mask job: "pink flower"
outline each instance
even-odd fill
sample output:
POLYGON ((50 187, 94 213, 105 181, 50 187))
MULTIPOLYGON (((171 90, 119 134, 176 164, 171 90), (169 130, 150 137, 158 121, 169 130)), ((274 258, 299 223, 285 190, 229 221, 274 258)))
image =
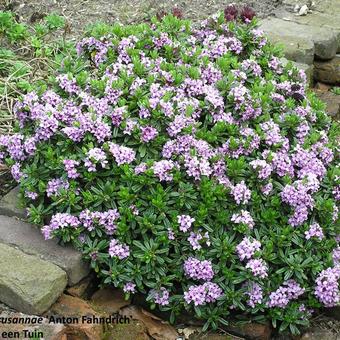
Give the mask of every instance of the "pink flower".
POLYGON ((144 142, 148 142, 156 138, 158 134, 158 132, 155 128, 150 126, 145 126, 147 127, 141 127, 142 134, 141 135, 141 140, 144 142))

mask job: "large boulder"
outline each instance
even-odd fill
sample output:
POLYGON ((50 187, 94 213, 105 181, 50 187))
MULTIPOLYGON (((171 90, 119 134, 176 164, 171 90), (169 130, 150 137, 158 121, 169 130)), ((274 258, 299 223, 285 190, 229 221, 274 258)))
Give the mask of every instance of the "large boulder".
MULTIPOLYGON (((279 41, 286 45, 285 49, 291 54, 289 42, 292 41, 296 44, 290 47, 293 49, 295 45, 297 49, 299 49, 300 43, 302 47, 302 51, 304 51, 309 42, 314 43, 314 53, 317 58, 324 60, 332 59, 336 54, 338 48, 337 35, 333 29, 316 25, 306 25, 294 22, 293 20, 285 20, 277 18, 270 18, 262 21, 260 27, 267 34, 269 38, 276 42, 279 41)), ((299 60, 293 60, 298 62, 307 63, 307 61, 299 60)), ((299 54, 299 51, 294 52, 299 54)))
POLYGON ((67 284, 67 275, 61 268, 49 262, 43 260, 35 256, 29 255, 21 251, 4 244, 0 244, 0 300, 9 306, 21 312, 28 314, 35 314, 39 315, 46 311, 56 300, 62 293, 67 284))
POLYGON ((289 60, 299 63, 307 65, 312 65, 314 58, 314 44, 311 40, 301 37, 295 37, 282 35, 280 32, 276 32, 272 31, 269 34, 267 30, 266 33, 272 43, 279 44, 283 46, 285 57, 289 60))
POLYGON ((0 199, 0 214, 12 217, 17 217, 23 219, 27 218, 26 217, 26 213, 25 209, 20 206, 18 197, 19 193, 19 187, 17 187, 13 189, 0 199))
POLYGON ((70 246, 61 246, 54 240, 45 241, 39 229, 25 222, 9 217, 0 215, 0 242, 6 244, 16 246, 25 253, 35 255, 60 267, 67 273, 69 286, 71 286, 77 283, 89 273, 89 267, 87 263, 82 260, 82 254, 70 246))
MULTIPOLYGON (((335 85, 340 84, 340 54, 337 54, 332 60, 326 61, 315 61, 314 64, 314 76, 315 80, 320 81, 324 83, 335 85)), ((339 24, 340 26, 340 21, 339 24)))
MULTIPOLYGON (((295 2, 293 4, 289 4, 291 11, 289 12, 282 7, 279 7, 275 12, 275 14, 278 18, 294 22, 301 25, 307 25, 309 26, 326 28, 332 30, 335 35, 337 43, 337 51, 340 52, 340 24, 339 26, 340 18, 340 2, 337 0, 326 0, 318 1, 313 11, 304 16, 298 16, 294 13, 292 13, 292 10, 295 6, 297 2, 294 0, 290 0, 295 2)), ((302 5, 302 2, 299 4, 302 5)))

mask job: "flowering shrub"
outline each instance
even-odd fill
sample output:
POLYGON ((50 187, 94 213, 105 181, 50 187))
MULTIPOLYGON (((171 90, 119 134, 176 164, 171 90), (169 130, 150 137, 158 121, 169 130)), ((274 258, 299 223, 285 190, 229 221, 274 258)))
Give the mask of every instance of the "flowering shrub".
POLYGON ((290 65, 282 66, 278 49, 271 46, 256 25, 253 12, 247 7, 239 16, 237 8, 230 6, 224 12, 194 28, 189 22, 172 15, 138 26, 98 25, 77 46, 77 54, 65 60, 52 88, 29 93, 14 107, 20 127, 17 134, 0 137, 0 159, 10 165, 13 177, 19 182, 31 221, 43 225, 42 231, 46 239, 57 237, 80 248, 104 283, 120 287, 128 294, 139 292, 146 293, 151 304, 171 313, 171 321, 184 309, 194 312, 197 317, 206 320, 205 328, 226 324, 230 313, 259 321, 269 319, 282 330, 288 327, 297 334, 299 326, 307 325, 309 316, 314 308, 339 304, 340 251, 337 201, 340 197, 337 139, 337 129, 324 112, 324 105, 306 90, 306 75, 290 65))

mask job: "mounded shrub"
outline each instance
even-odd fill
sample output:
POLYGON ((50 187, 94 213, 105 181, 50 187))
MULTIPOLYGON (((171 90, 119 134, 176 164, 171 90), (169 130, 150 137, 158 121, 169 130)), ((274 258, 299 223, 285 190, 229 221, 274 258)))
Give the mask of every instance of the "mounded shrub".
POLYGON ((127 294, 146 293, 151 304, 171 313, 171 321, 185 309, 206 321, 205 328, 226 324, 230 314, 258 321, 271 320, 273 325, 297 333, 300 326, 306 325, 314 308, 339 304, 340 252, 337 202, 340 196, 337 136, 337 127, 324 112, 324 105, 306 90, 306 75, 291 65, 283 66, 280 60, 281 52, 270 44, 256 26, 253 12, 246 8, 239 14, 233 6, 196 27, 171 14, 151 23, 129 26, 100 24, 93 27, 88 36, 78 43, 76 53, 65 59, 52 87, 28 93, 15 106, 18 128, 16 135, 0 137, 0 158, 11 167, 13 177, 19 182, 31 221, 41 225, 45 238, 59 237, 63 242, 71 242, 82 251, 104 283, 123 288, 127 294))

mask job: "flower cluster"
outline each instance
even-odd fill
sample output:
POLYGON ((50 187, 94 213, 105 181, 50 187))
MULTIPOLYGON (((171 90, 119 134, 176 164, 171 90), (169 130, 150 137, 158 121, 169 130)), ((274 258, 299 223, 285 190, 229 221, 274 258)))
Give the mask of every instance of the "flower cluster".
POLYGON ((250 259, 246 265, 246 268, 251 270, 252 274, 255 276, 262 278, 264 278, 268 276, 267 271, 268 271, 268 267, 266 263, 261 259, 250 259))
MULTIPOLYGON (((117 227, 116 224, 117 221, 120 216, 119 212, 115 209, 110 209, 106 211, 101 212, 99 211, 95 211, 91 212, 91 211, 87 209, 80 212, 78 218, 82 227, 83 228, 79 230, 81 234, 85 230, 86 230, 91 232, 97 228, 102 227, 103 232, 108 235, 112 235, 116 230, 117 227)), ((53 217, 54 218, 55 214, 53 217)))
POLYGON ((74 160, 67 159, 63 161, 64 166, 67 173, 68 178, 73 179, 79 177, 79 173, 77 173, 77 169, 76 169, 80 164, 79 162, 74 160))
POLYGON ((120 146, 114 143, 109 143, 109 149, 118 165, 125 164, 129 164, 134 161, 135 157, 135 151, 132 149, 124 146, 120 146))
POLYGON ((247 187, 244 182, 243 180, 242 182, 236 185, 232 188, 231 192, 237 204, 247 204, 251 196, 251 192, 247 187))
POLYGON ((245 210, 242 210, 238 213, 234 213, 231 218, 231 221, 237 224, 242 224, 240 223, 246 224, 251 230, 254 226, 254 221, 252 217, 249 212, 245 210))
POLYGON ((263 291, 260 285, 256 283, 252 282, 248 285, 248 287, 246 293, 246 294, 249 298, 247 302, 247 303, 251 308, 255 308, 256 305, 262 303, 263 297, 263 291))
POLYGON ((210 241, 208 232, 205 232, 203 235, 200 230, 197 233, 193 232, 191 232, 189 238, 188 236, 188 240, 193 250, 198 250, 202 248, 202 243, 204 243, 208 246, 210 246, 211 242, 210 241))
POLYGON ((194 285, 189 287, 188 291, 184 291, 184 299, 187 304, 193 303, 196 306, 205 305, 206 303, 210 303, 214 302, 223 295, 223 291, 222 290, 217 284, 211 282, 207 282, 201 285, 194 285))
POLYGON ((340 265, 340 246, 339 246, 333 250, 332 254, 332 258, 335 265, 340 265))
POLYGON ((179 215, 178 217, 177 215, 177 220, 180 226, 179 227, 180 230, 184 232, 187 232, 191 227, 193 223, 194 221, 195 223, 195 219, 191 217, 188 215, 179 215))
POLYGON ((290 217, 289 222, 292 226, 298 226, 304 223, 308 218, 309 209, 312 209, 314 206, 314 201, 312 196, 311 196, 309 188, 299 180, 295 181, 293 185, 286 185, 281 193, 281 197, 283 202, 294 208, 294 214, 290 217))
POLYGON ((158 162, 155 162, 152 168, 154 172, 154 174, 158 177, 160 181, 172 181, 173 177, 171 173, 168 173, 175 167, 174 162, 166 160, 162 160, 158 162))
POLYGON ((210 261, 206 260, 201 261, 195 258, 191 257, 184 262, 184 271, 186 276, 193 279, 198 280, 210 281, 213 277, 214 276, 214 272, 212 267, 212 263, 210 261))
POLYGON ((273 292, 269 295, 269 299, 267 303, 268 306, 272 308, 273 307, 278 307, 282 308, 286 307, 288 303, 292 300, 296 299, 305 292, 305 289, 300 286, 296 281, 292 280, 287 280, 289 281, 284 282, 282 286, 280 286, 277 290, 273 292))
POLYGON ((57 231, 59 229, 63 229, 67 227, 75 228, 79 226, 80 222, 78 218, 69 214, 65 213, 57 213, 57 214, 53 216, 49 224, 50 225, 46 225, 42 228, 42 232, 46 240, 47 239, 51 239, 53 235, 53 233, 57 231))
POLYGON ((261 243, 255 239, 251 239, 247 237, 244 237, 242 241, 237 245, 236 250, 239 257, 241 261, 252 258, 256 251, 259 251, 261 247, 261 243))
POLYGON ((249 163, 251 165, 253 169, 258 171, 258 178, 260 179, 264 179, 268 178, 271 174, 272 170, 272 166, 268 164, 265 160, 255 160, 249 163))
POLYGON ((155 303, 159 305, 164 306, 169 304, 169 291, 167 290, 163 287, 162 287, 158 290, 151 290, 149 296, 155 303))
POLYGON ((96 164, 99 162, 104 169, 107 164, 108 164, 107 157, 104 151, 99 148, 92 148, 94 149, 90 149, 87 154, 87 158, 85 159, 84 164, 87 168, 89 172, 95 172, 96 170, 96 164))
POLYGON ((315 294, 320 301, 327 307, 332 307, 337 305, 340 301, 339 278, 340 280, 340 270, 339 266, 332 268, 328 268, 322 271, 316 279, 316 283, 315 294))
POLYGON ((126 293, 135 293, 136 285, 134 283, 130 282, 126 283, 123 287, 123 291, 126 293))
POLYGON ((320 240, 324 238, 324 236, 323 231, 321 227, 318 223, 313 223, 315 224, 311 224, 309 228, 305 233, 305 234, 306 239, 309 239, 313 237, 319 238, 320 240))
POLYGON ((63 190, 67 190, 69 187, 69 183, 66 181, 60 178, 54 178, 56 179, 49 180, 47 184, 46 193, 47 197, 52 197, 50 196, 56 195, 56 196, 60 195, 60 190, 65 189, 63 190))
POLYGON ((118 257, 119 259, 123 259, 129 256, 130 254, 129 246, 125 245, 121 243, 117 240, 116 239, 112 239, 109 246, 109 255, 112 257, 118 257))

